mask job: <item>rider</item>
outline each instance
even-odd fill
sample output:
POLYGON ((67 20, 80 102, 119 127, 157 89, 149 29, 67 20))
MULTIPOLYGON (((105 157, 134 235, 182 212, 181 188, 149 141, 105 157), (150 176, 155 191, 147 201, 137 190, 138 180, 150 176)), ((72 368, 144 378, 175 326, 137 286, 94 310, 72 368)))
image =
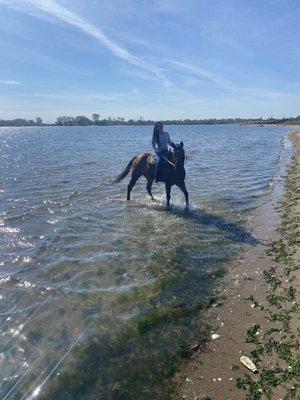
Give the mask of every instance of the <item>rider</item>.
POLYGON ((165 163, 165 159, 162 157, 167 157, 168 153, 168 145, 174 148, 175 146, 173 142, 171 142, 170 138, 169 133, 164 131, 162 122, 156 122, 153 131, 152 146, 158 158, 158 162, 156 167, 155 178, 155 182, 163 181, 163 167, 165 163))

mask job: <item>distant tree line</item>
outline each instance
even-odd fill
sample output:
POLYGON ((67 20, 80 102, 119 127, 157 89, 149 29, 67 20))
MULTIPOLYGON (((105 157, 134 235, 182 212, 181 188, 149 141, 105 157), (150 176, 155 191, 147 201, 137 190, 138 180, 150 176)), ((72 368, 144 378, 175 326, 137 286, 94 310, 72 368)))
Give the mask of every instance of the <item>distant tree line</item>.
POLYGON ((0 119, 0 126, 40 126, 44 125, 42 119, 39 117, 38 117, 34 120, 28 120, 19 118, 11 120, 4 120, 0 119))
MULTIPOLYGON (((7 120, 0 120, 0 126, 78 126, 85 126, 94 125, 99 126, 122 125, 152 125, 157 121, 151 120, 146 120, 142 117, 135 119, 127 119, 119 117, 115 118, 108 117, 104 119, 100 119, 100 115, 95 113, 96 114, 92 114, 92 120, 83 115, 74 117, 72 116, 59 116, 54 124, 44 124, 41 118, 39 116, 34 120, 19 119, 7 120)), ((271 124, 300 124, 300 114, 299 116, 290 118, 285 117, 281 118, 275 118, 271 117, 265 119, 261 118, 257 119, 237 118, 232 118, 218 119, 214 118, 210 119, 190 119, 168 120, 162 120, 163 124, 168 125, 201 125, 206 124, 210 125, 219 124, 256 124, 260 125, 271 124)))

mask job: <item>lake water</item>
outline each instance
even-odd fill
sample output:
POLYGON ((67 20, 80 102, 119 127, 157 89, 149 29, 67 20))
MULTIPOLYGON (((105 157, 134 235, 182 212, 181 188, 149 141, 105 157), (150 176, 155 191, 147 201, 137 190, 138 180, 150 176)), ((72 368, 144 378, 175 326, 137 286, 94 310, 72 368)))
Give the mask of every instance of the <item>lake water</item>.
POLYGON ((163 183, 153 186, 154 202, 146 194, 146 181, 142 177, 133 190, 131 203, 125 202, 128 177, 119 185, 112 185, 112 181, 134 155, 151 150, 152 126, 83 127, 0 128, 0 233, 0 319, 0 399, 118 399, 122 400, 165 399, 170 377, 192 342, 204 340, 207 334, 205 310, 222 295, 222 288, 218 284, 226 272, 234 255, 245 244, 255 246, 258 242, 249 229, 249 220, 253 212, 272 194, 274 179, 286 162, 291 150, 287 137, 287 129, 275 126, 264 127, 220 125, 216 126, 167 126, 174 142, 184 141, 187 158, 187 187, 190 194, 191 208, 185 212, 183 194, 174 186, 172 190, 172 209, 166 210, 163 183))

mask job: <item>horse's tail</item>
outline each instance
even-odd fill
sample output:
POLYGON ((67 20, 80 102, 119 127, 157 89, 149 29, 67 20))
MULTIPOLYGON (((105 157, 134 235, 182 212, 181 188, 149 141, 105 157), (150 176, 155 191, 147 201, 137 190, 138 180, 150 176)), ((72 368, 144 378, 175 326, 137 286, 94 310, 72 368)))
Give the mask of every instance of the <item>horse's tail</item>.
POLYGON ((137 157, 135 157, 137 156, 133 157, 129 163, 128 163, 126 167, 119 176, 115 179, 113 183, 116 184, 114 183, 118 183, 120 182, 127 176, 131 169, 132 165, 134 161, 137 157))

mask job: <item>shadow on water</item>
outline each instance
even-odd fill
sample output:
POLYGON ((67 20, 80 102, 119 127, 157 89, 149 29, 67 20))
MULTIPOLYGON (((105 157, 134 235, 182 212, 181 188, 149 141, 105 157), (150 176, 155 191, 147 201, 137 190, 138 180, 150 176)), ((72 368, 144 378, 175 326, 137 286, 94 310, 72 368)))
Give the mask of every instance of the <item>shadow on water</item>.
MULTIPOLYGON (((156 211, 174 215, 179 218, 189 220, 201 226, 213 227, 223 231, 226 235, 229 240, 234 243, 244 244, 248 244, 252 246, 263 245, 265 244, 257 239, 242 226, 223 217, 219 215, 207 212, 203 210, 194 210, 190 208, 186 208, 174 206, 168 207, 155 206, 151 208, 156 211)), ((138 207, 141 208, 150 208, 145 204, 139 204, 138 207)), ((157 203, 159 201, 154 201, 157 203)))
POLYGON ((224 218, 218 215, 205 212, 205 211, 198 212, 193 210, 187 209, 183 209, 172 208, 166 211, 180 217, 191 220, 198 224, 214 227, 221 230, 226 233, 228 239, 235 243, 248 244, 254 246, 264 243, 257 239, 252 235, 247 230, 237 223, 231 222, 224 218))

